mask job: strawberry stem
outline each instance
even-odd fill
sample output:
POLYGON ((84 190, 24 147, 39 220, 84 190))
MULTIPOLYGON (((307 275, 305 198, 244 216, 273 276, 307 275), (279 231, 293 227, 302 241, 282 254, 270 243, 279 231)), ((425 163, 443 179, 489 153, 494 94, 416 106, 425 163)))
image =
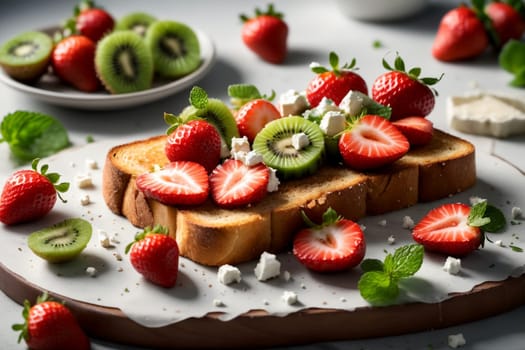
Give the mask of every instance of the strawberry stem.
POLYGON ((147 235, 152 234, 159 234, 168 235, 168 228, 159 224, 158 224, 153 227, 149 226, 145 227, 143 231, 139 232, 135 235, 134 240, 128 244, 125 248, 125 254, 129 254, 128 253, 133 245, 135 243, 145 238, 147 235))
POLYGON ((350 63, 346 63, 341 67, 339 67, 339 57, 333 50, 329 54, 329 62, 331 69, 330 70, 323 66, 316 64, 311 64, 310 67, 313 73, 320 74, 327 72, 332 72, 338 77, 342 75, 343 71, 357 70, 356 64, 356 60, 354 57, 350 63))
POLYGON ((61 176, 59 173, 47 173, 49 168, 48 164, 42 165, 39 170, 38 167, 41 158, 35 158, 32 162, 31 166, 34 171, 46 177, 48 180, 54 187, 57 192, 57 197, 64 203, 68 202, 61 195, 61 193, 65 193, 69 190, 70 184, 67 182, 58 183, 61 176))
POLYGON ((270 3, 266 11, 262 11, 261 9, 257 8, 255 8, 255 16, 253 17, 248 17, 247 15, 243 14, 239 16, 242 22, 246 22, 253 18, 256 18, 262 16, 269 16, 277 18, 282 20, 284 17, 283 13, 279 12, 276 11, 273 4, 270 3))

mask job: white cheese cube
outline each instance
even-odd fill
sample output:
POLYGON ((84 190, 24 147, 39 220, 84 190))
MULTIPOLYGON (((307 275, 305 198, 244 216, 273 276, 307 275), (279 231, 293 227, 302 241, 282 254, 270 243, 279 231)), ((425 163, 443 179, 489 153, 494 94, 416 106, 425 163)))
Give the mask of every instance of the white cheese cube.
POLYGON ((246 153, 250 151, 250 144, 247 137, 243 135, 243 137, 236 138, 238 137, 233 137, 231 141, 231 153, 233 154, 239 152, 244 152, 246 153))
POLYGON ((443 270, 449 273, 449 274, 456 275, 460 272, 461 268, 461 261, 460 259, 449 256, 446 260, 443 266, 443 270))
POLYGON ((454 349, 459 347, 462 346, 466 345, 466 341, 463 335, 464 334, 458 333, 460 334, 449 335, 448 338, 448 343, 449 347, 454 348, 454 349))
POLYGON ((360 114, 363 108, 367 106, 370 102, 370 98, 366 95, 358 91, 349 91, 341 101, 339 105, 340 109, 350 116, 356 116, 360 114))
POLYGON ((277 170, 273 168, 269 168, 269 181, 267 187, 267 191, 269 192, 273 192, 277 191, 279 186, 280 182, 277 176, 277 170))
POLYGON ((521 208, 517 207, 513 207, 511 210, 511 217, 513 220, 522 218, 523 214, 521 208))
POLYGON ((83 206, 89 205, 91 203, 89 195, 85 194, 80 197, 80 204, 83 206))
POLYGON ((297 150, 301 150, 308 146, 310 143, 310 141, 308 137, 305 133, 301 132, 302 133, 297 133, 292 135, 292 140, 291 138, 292 146, 297 150))
POLYGON ((325 113, 320 123, 320 127, 323 132, 328 136, 333 136, 343 131, 346 127, 346 120, 345 116, 341 113, 337 111, 329 111, 325 113))
POLYGON ((240 270, 236 267, 228 264, 226 264, 219 267, 217 276, 220 283, 227 285, 232 283, 235 282, 239 283, 241 280, 241 274, 240 270))
POLYGON ((410 216, 404 216, 403 218, 402 227, 406 229, 411 229, 413 228, 415 224, 413 220, 410 216))
POLYGON ((279 108, 281 116, 285 117, 292 115, 300 115, 307 109, 309 105, 307 100, 304 94, 301 94, 294 90, 289 90, 281 95, 279 99, 279 108))
POLYGON ((105 248, 110 248, 111 246, 110 240, 108 235, 107 234, 104 230, 98 230, 98 239, 101 246, 105 248))
POLYGON ((91 159, 86 159, 85 163, 87 168, 93 170, 99 169, 98 164, 95 160, 91 159))
POLYGON ((294 304, 298 301, 298 297, 296 293, 292 291, 284 291, 281 297, 283 301, 289 305, 293 305, 294 304))
POLYGON ((263 156, 254 151, 250 151, 246 153, 245 154, 244 159, 243 161, 245 165, 249 166, 253 166, 255 165, 263 162, 263 156))
POLYGON ((84 189, 85 188, 89 188, 93 186, 92 178, 90 174, 78 174, 75 178, 75 182, 78 188, 84 189))
POLYGON ((98 271, 97 271, 95 267, 87 267, 85 271, 87 272, 85 273, 91 277, 95 277, 98 271))
POLYGON ((269 279, 274 278, 280 275, 280 267, 281 265, 274 254, 263 252, 260 257, 260 259, 255 268, 254 271, 256 278, 260 281, 265 281, 269 279))

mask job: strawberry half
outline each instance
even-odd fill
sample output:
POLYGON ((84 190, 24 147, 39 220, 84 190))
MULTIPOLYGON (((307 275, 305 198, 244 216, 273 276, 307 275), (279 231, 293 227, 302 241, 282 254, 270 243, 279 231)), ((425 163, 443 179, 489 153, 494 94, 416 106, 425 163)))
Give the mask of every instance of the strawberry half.
POLYGON ((410 146, 419 146, 427 144, 432 140, 433 130, 433 123, 426 118, 422 117, 412 116, 414 117, 406 117, 396 121, 393 121, 392 124, 406 137, 409 142, 410 146))
POLYGON ((356 59, 353 59, 350 64, 346 63, 341 67, 339 67, 339 58, 335 52, 330 52, 329 59, 331 70, 318 65, 313 65, 311 69, 316 75, 309 83, 306 89, 306 96, 311 107, 316 107, 324 97, 328 98, 338 105, 342 99, 346 96, 349 91, 358 91, 366 95, 368 94, 368 89, 366 83, 362 77, 355 72, 356 59))
POLYGON ((90 341, 79 325, 76 319, 69 309, 62 303, 48 299, 48 295, 46 293, 38 297, 35 305, 31 306, 28 300, 24 300, 24 324, 14 324, 11 329, 21 332, 17 342, 24 340, 30 349, 39 350, 62 350, 71 349, 86 350, 90 349, 90 341))
POLYGON ((136 184, 139 190, 143 192, 147 197, 155 199, 162 203, 169 205, 196 205, 201 204, 207 199, 209 188, 207 172, 203 166, 197 163, 188 161, 176 161, 170 163, 160 170, 140 175, 136 179, 136 184))
POLYGON ((351 124, 349 128, 341 136, 338 144, 340 153, 343 159, 344 164, 351 168, 362 170, 373 169, 390 163, 400 158, 408 152, 410 146, 408 141, 402 133, 385 118, 375 115, 365 115, 351 124))
POLYGON ((433 209, 425 215, 421 221, 413 228, 412 236, 415 241, 423 245, 426 249, 454 256, 464 256, 475 250, 482 244, 483 238, 483 234, 480 228, 472 225, 469 216, 471 212, 471 207, 461 203, 453 203, 449 204, 445 204, 433 209))
POLYGON ((364 235, 360 226, 353 221, 341 218, 333 209, 329 208, 323 215, 323 223, 320 225, 309 223, 311 227, 300 230, 294 238, 293 245, 293 253, 299 261, 309 269, 320 272, 331 272, 345 270, 356 266, 361 262, 365 255, 366 247, 364 235))
POLYGON ((406 72, 404 62, 400 56, 396 56, 393 68, 384 58, 382 61, 383 67, 389 71, 377 77, 372 86, 371 93, 373 100, 382 105, 392 108, 391 121, 410 116, 427 116, 433 109, 435 105, 435 96, 436 92, 429 87, 440 81, 442 76, 438 78, 426 77, 420 78, 421 69, 417 67, 412 68, 406 72))
POLYGON ((165 114, 165 119, 167 123, 171 125, 167 132, 168 136, 165 147, 165 154, 170 161, 192 161, 201 164, 209 174, 219 163, 221 155, 221 137, 217 129, 211 124, 205 120, 197 119, 191 120, 185 123, 181 119, 180 117, 169 114, 165 114))
POLYGON ((233 208, 258 203, 267 193, 267 188, 269 180, 269 170, 267 166, 261 163, 251 166, 247 166, 240 160, 229 159, 217 167, 210 175, 210 190, 213 200, 220 206, 226 208, 233 208))
POLYGON ((256 9, 255 16, 251 18, 241 14, 240 18, 244 22, 241 33, 242 39, 246 46, 263 59, 271 63, 278 64, 283 62, 287 54, 287 46, 288 26, 283 20, 283 14, 275 11, 271 3, 266 12, 256 9))
POLYGON ((179 250, 177 243, 173 238, 169 236, 166 228, 158 225, 153 228, 147 227, 144 231, 137 234, 134 241, 127 246, 125 252, 130 254, 130 261, 135 270, 141 274, 148 280, 156 284, 169 289, 175 285, 178 275, 179 250))
POLYGON ((39 159, 35 159, 32 163, 32 169, 27 169, 19 170, 14 173, 7 179, 0 197, 0 221, 7 225, 11 225, 35 220, 44 216, 50 212, 54 206, 58 197, 65 202, 59 194, 65 192, 69 189, 69 183, 64 183, 56 184, 61 176, 57 173, 47 173, 48 166, 44 165, 38 170, 39 159))
POLYGON ((278 119, 281 117, 279 110, 269 101, 265 99, 257 99, 248 102, 241 107, 235 117, 238 129, 241 136, 246 136, 251 144, 259 132, 268 122, 278 119))

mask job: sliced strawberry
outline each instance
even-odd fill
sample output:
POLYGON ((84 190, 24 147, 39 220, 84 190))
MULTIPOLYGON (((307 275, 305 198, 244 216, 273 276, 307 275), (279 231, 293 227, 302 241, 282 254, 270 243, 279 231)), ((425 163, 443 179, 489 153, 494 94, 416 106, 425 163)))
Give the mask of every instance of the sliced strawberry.
POLYGON ((188 161, 176 161, 170 163, 160 170, 140 175, 136 179, 136 185, 147 197, 155 199, 162 203, 169 205, 195 205, 202 204, 207 198, 209 190, 208 177, 206 169, 201 165, 197 163, 188 161))
POLYGON ((238 160, 228 159, 223 164, 218 166, 210 175, 210 189, 213 200, 221 207, 230 208, 253 204, 261 200, 267 194, 267 187, 269 180, 269 169, 262 163, 252 166, 248 166, 238 160))
POLYGON ((411 146, 416 146, 428 144, 431 141, 433 133, 433 124, 429 119, 422 117, 415 116, 411 117, 407 117, 391 122, 408 140, 411 146))
POLYGON ((236 115, 236 122, 241 136, 246 136, 251 144, 258 132, 269 122, 281 117, 279 110, 269 101, 265 99, 256 99, 245 104, 241 107, 236 115))
POLYGON ((293 252, 297 259, 308 268, 315 271, 324 272, 338 271, 351 268, 356 266, 361 262, 365 255, 366 247, 364 235, 360 226, 356 222, 338 217, 335 220, 326 222, 325 219, 327 214, 325 213, 322 225, 306 228, 300 231, 295 237, 293 243, 293 252))
POLYGON ((452 203, 440 206, 431 210, 414 228, 412 234, 415 241, 423 245, 426 249, 454 256, 463 256, 477 249, 482 242, 483 235, 480 228, 469 225, 469 216, 471 212, 471 208, 467 205, 459 203, 452 203))
POLYGON ((345 131, 342 135, 339 141, 339 150, 343 159, 344 164, 354 169, 363 170, 375 168, 388 164, 398 159, 408 152, 410 146, 408 141, 402 133, 385 118, 375 115, 366 115, 352 124, 349 130, 345 131))

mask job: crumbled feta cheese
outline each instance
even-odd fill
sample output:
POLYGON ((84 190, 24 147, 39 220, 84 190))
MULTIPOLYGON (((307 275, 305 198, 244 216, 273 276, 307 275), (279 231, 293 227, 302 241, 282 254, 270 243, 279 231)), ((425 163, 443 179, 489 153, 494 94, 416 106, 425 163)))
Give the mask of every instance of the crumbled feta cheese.
POLYGON ((443 266, 443 270, 449 273, 449 274, 456 275, 460 272, 461 266, 461 261, 460 259, 449 256, 448 256, 443 266))
POLYGON ((93 170, 99 169, 98 168, 98 164, 95 160, 91 159, 86 159, 85 163, 87 168, 93 170))
POLYGON ((291 279, 291 275, 289 271, 285 270, 283 273, 283 278, 285 281, 289 281, 291 279))
POLYGON ((90 174, 78 174, 75 178, 75 182, 78 188, 88 188, 93 186, 92 178, 90 174))
POLYGON ((250 150, 250 144, 248 138, 245 136, 237 138, 238 137, 233 137, 231 141, 231 151, 232 155, 238 152, 243 152, 248 153, 250 150))
POLYGON ((89 205, 91 203, 89 195, 85 194, 80 197, 80 204, 83 206, 89 205))
POLYGON ((263 162, 263 156, 254 151, 250 151, 245 154, 244 159, 243 161, 245 165, 249 166, 253 166, 255 165, 263 162))
POLYGON ((367 106, 370 102, 370 98, 366 95, 358 91, 352 91, 349 91, 341 101, 338 107, 350 116, 356 116, 360 114, 363 108, 367 106))
POLYGON ((301 94, 296 91, 292 89, 287 91, 279 97, 279 106, 280 114, 285 117, 292 115, 299 115, 303 113, 307 109, 309 105, 307 100, 304 94, 301 94))
POLYGON ((497 246, 502 247, 503 245, 503 244, 502 240, 498 240, 494 241, 494 244, 497 246))
POLYGON ((228 264, 226 264, 219 267, 217 276, 220 283, 227 285, 232 283, 235 282, 239 283, 241 280, 241 274, 240 270, 236 267, 228 264))
POLYGON ((120 243, 120 240, 114 235, 110 237, 110 241, 113 243, 118 244, 120 243))
POLYGON ((403 218, 402 227, 406 229, 412 229, 414 227, 414 223, 413 219, 409 216, 404 216, 403 218))
POLYGON ((281 265, 274 254, 263 252, 260 257, 260 259, 255 268, 254 271, 256 277, 259 281, 263 281, 279 276, 280 272, 280 267, 281 265))
POLYGON ((269 168, 269 181, 267 187, 267 191, 269 192, 273 192, 277 191, 279 186, 280 182, 277 176, 277 170, 273 168, 269 168))
POLYGON ((97 271, 95 267, 87 267, 85 271, 87 272, 85 273, 91 277, 95 277, 97 273, 97 271))
POLYGON ((337 111, 329 111, 325 113, 319 125, 322 131, 328 136, 333 136, 341 132, 345 129, 346 125, 346 118, 341 112, 337 111))
POLYGON ((511 217, 513 220, 522 218, 523 214, 523 213, 520 207, 513 207, 511 210, 511 217))
POLYGON ((458 333, 460 334, 449 335, 448 338, 448 343, 449 347, 454 348, 454 349, 464 345, 466 344, 466 341, 463 335, 464 334, 458 333))
POLYGON ((98 230, 98 238, 101 246, 105 248, 110 248, 111 246, 110 240, 108 235, 107 235, 106 231, 102 230, 98 230))
POLYGON ((339 107, 330 99, 323 97, 323 98, 320 102, 316 107, 306 111, 303 114, 304 117, 308 119, 313 118, 320 118, 325 114, 330 111, 340 111, 339 107))
POLYGON ((377 223, 381 226, 384 227, 385 227, 387 223, 387 220, 385 219, 381 220, 377 223))
POLYGON ((486 199, 476 196, 471 196, 469 199, 470 204, 473 206, 481 202, 486 201, 486 199))
POLYGON ((292 135, 291 142, 293 147, 297 150, 301 150, 308 146, 310 143, 310 141, 308 137, 305 133, 301 132, 302 133, 297 133, 292 135))
POLYGON ((296 293, 292 291, 284 291, 281 297, 283 301, 287 303, 288 305, 292 305, 296 303, 298 301, 298 297, 296 293))
POLYGON ((113 254, 117 261, 121 261, 123 260, 122 255, 118 253, 115 253, 113 254))
POLYGON ((394 235, 391 235, 387 238, 388 244, 392 245, 395 244, 396 240, 394 235))

